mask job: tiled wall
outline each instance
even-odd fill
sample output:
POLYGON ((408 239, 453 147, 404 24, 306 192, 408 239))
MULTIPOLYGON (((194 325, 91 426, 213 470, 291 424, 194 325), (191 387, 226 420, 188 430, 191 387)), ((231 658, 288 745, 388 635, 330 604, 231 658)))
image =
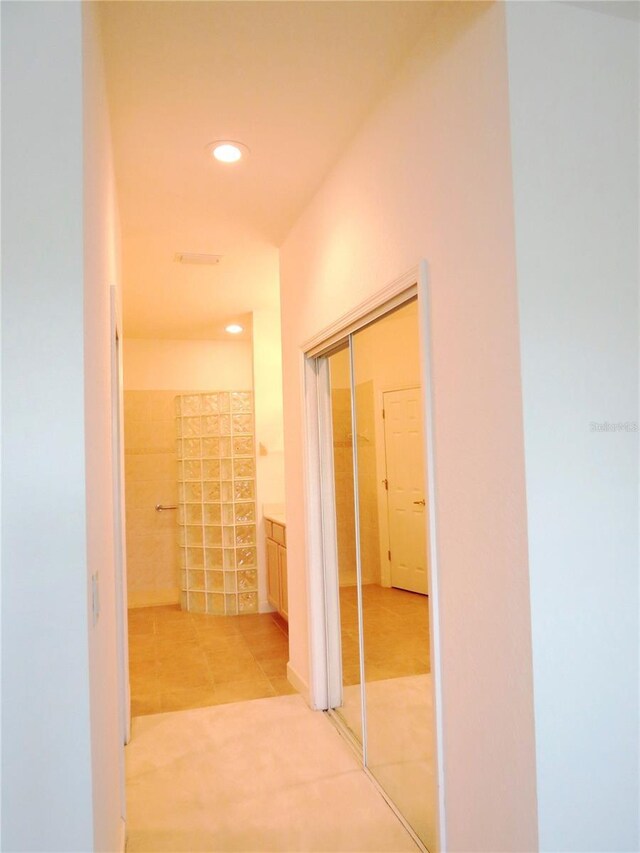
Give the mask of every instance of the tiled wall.
MULTIPOLYGON (((379 525, 378 520, 376 455, 373 382, 366 382, 356 386, 356 412, 357 416, 361 562, 363 583, 380 583, 379 525)), ((356 584, 355 535, 353 473, 353 440, 351 424, 351 402, 349 389, 333 388, 332 393, 332 411, 334 467, 339 575, 339 583, 344 586, 356 584)))
POLYGON ((174 391, 140 391, 126 390, 124 394, 126 532, 128 602, 130 607, 179 602, 179 580, 176 553, 176 511, 157 513, 154 508, 157 503, 177 504, 177 492, 175 430, 174 391))
POLYGON ((187 610, 221 615, 252 613, 258 610, 257 574, 255 484, 255 451, 253 395, 245 390, 184 395, 176 397, 176 419, 179 487, 178 536, 182 608, 187 610))

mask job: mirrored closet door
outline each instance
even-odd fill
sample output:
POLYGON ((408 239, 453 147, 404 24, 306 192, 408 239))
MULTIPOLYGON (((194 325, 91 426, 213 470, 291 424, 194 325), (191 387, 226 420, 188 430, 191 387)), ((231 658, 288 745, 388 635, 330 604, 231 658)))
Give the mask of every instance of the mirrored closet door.
POLYGON ((331 455, 333 476, 323 493, 323 506, 333 508, 336 535, 332 557, 326 564, 327 602, 336 604, 327 621, 334 642, 329 644, 329 692, 332 715, 362 757, 363 764, 424 847, 432 853, 436 851, 436 795, 435 736, 431 678, 429 617, 428 512, 424 451, 425 447, 417 302, 415 298, 350 335, 327 354, 318 357, 329 366, 322 404, 330 410, 321 442, 328 459, 331 455))

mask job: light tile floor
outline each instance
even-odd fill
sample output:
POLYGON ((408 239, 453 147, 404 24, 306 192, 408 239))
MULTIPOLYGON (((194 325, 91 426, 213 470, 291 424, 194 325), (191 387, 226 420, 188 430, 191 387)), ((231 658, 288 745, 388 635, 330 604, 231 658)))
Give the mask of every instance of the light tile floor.
POLYGON ((132 716, 137 716, 295 693, 285 676, 288 658, 288 637, 271 613, 239 616, 215 616, 185 613, 176 605, 129 610, 129 663, 132 700, 132 716))
POLYGON ((132 740, 126 751, 127 763, 128 853, 162 853, 166 851, 253 851, 263 853, 270 851, 323 851, 329 853, 352 851, 416 851, 416 845, 360 767, 354 755, 323 713, 310 711, 300 696, 284 696, 275 698, 134 718, 132 740))

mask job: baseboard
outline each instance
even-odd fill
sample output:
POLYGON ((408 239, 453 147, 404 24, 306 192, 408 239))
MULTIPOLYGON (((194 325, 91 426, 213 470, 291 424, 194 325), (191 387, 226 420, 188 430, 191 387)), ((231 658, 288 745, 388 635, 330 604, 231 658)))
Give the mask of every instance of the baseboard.
POLYGON ((128 593, 128 608, 130 609, 146 607, 179 604, 180 600, 179 590, 170 588, 153 591, 136 592, 134 591, 128 593))
POLYGON ((308 705, 311 706, 309 686, 296 671, 289 661, 287 664, 287 678, 289 682, 300 694, 308 705))

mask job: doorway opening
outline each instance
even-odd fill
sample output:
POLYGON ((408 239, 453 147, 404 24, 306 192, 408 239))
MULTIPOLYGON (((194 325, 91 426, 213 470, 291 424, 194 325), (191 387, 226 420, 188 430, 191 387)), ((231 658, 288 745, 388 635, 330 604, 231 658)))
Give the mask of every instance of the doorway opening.
POLYGON ((321 464, 320 491, 326 636, 326 710, 361 758, 362 764, 424 849, 438 850, 438 775, 435 691, 433 680, 434 641, 432 579, 436 546, 432 540, 433 498, 425 439, 426 393, 417 286, 413 286, 392 303, 363 318, 307 355, 318 405, 317 434, 321 464))

